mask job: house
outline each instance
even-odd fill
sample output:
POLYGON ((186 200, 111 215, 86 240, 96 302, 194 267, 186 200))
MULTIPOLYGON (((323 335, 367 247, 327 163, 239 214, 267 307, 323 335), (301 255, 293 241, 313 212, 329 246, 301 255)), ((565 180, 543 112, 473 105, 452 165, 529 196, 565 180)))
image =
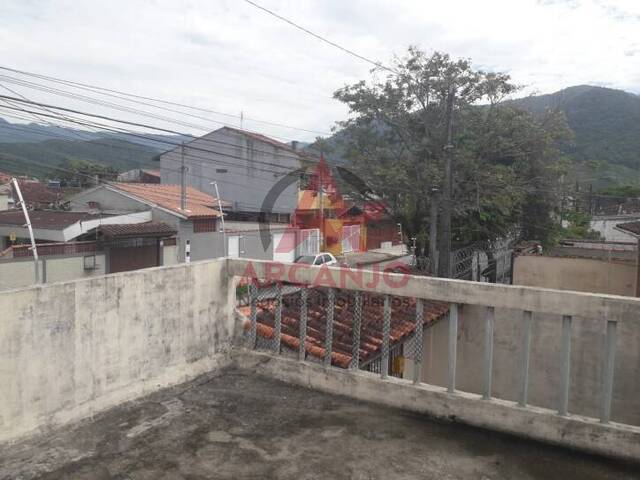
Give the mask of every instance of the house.
POLYGON ((157 184, 161 183, 160 180, 160 170, 140 169, 134 169, 122 173, 118 175, 117 180, 119 182, 125 182, 144 183, 157 184))
MULTIPOLYGON (((126 214, 130 212, 146 212, 152 221, 165 223, 177 232, 177 262, 183 262, 188 258, 193 261, 224 256, 224 246, 220 233, 220 220, 222 215, 218 209, 218 199, 191 187, 186 188, 185 209, 181 204, 181 185, 130 183, 113 183, 96 186, 73 196, 70 200, 70 207, 75 211, 100 212, 106 214, 126 214)), ((220 201, 223 207, 230 206, 226 201, 220 201)))
MULTIPOLYGON (((37 181, 23 179, 18 181, 23 199, 28 209, 54 209, 61 208, 64 202, 64 196, 61 188, 37 181)), ((13 197, 17 198, 16 192, 13 192, 13 197)), ((13 184, 11 189, 14 189, 13 184)))
MULTIPOLYGON (((104 274, 172 264, 176 262, 175 230, 167 224, 150 221, 150 212, 140 212, 122 215, 52 210, 31 210, 29 215, 37 245, 39 282, 44 283, 69 280, 104 274)), ((21 210, 0 211, 0 290, 31 285, 35 279, 35 263, 28 230, 21 210)))
POLYGON ((186 183, 191 187, 211 195, 215 195, 215 188, 212 182, 217 182, 221 197, 228 201, 230 205, 228 219, 255 220, 264 215, 267 207, 263 207, 263 203, 278 182, 285 181, 281 192, 273 198, 273 204, 268 207, 271 214, 268 221, 288 223, 297 203, 297 177, 287 180, 284 176, 301 168, 307 155, 291 146, 263 135, 229 127, 223 127, 165 153, 160 156, 160 166, 161 180, 163 184, 181 184, 183 159, 186 170, 186 183))
POLYGON ((387 245, 396 244, 400 242, 397 224, 388 213, 385 204, 379 201, 366 201, 359 205, 353 205, 340 214, 343 231, 343 253, 354 251, 366 251, 379 249, 387 245))
MULTIPOLYGON (((28 213, 36 242, 68 242, 76 240, 93 231, 101 225, 114 224, 139 223, 147 222, 151 220, 150 212, 139 212, 131 214, 107 214, 96 212, 49 210, 33 210, 28 213)), ((13 244, 30 242, 30 236, 22 210, 14 209, 0 212, 0 249, 4 249, 13 244)))
MULTIPOLYGON (((398 243, 400 239, 398 233, 396 224, 388 213, 385 204, 381 201, 366 201, 356 202, 343 197, 328 165, 322 160, 315 166, 308 184, 298 192, 298 204, 293 216, 293 224, 301 229, 307 237, 319 237, 320 250, 331 252, 334 256, 371 250, 398 243)), ((310 254, 318 252, 307 252, 310 254)))
POLYGON ((594 215, 590 221, 590 229, 598 232, 603 240, 617 242, 635 242, 635 237, 628 232, 616 228, 616 226, 622 223, 636 221, 640 220, 640 213, 632 213, 608 215, 594 215))

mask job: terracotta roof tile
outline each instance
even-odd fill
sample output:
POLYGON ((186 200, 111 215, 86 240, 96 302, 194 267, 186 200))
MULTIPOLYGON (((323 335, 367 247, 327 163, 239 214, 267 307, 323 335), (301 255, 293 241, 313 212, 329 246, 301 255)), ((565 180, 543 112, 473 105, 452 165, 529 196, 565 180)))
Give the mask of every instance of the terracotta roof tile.
POLYGON ((101 225, 98 230, 108 238, 144 237, 162 237, 175 235, 177 232, 173 227, 161 222, 144 222, 146 223, 130 224, 115 224, 101 225))
MULTIPOLYGON (((353 310, 355 306, 353 292, 338 291, 336 296, 333 333, 332 363, 346 369, 351 361, 353 310)), ((365 293, 363 297, 363 306, 360 348, 360 361, 365 362, 377 356, 382 348, 383 295, 365 293)), ((308 354, 318 358, 323 358, 326 327, 326 296, 321 290, 311 288, 308 294, 308 314, 306 348, 308 354)), ((415 327, 415 300, 407 297, 393 297, 391 309, 391 321, 390 342, 391 346, 404 341, 413 334, 415 327)), ((290 348, 297 350, 299 346, 299 310, 296 293, 283 296, 281 342, 290 348)), ((268 339, 273 337, 275 317, 275 299, 258 301, 258 335, 268 339)), ((424 324, 429 325, 444 317, 449 311, 448 303, 433 301, 424 301, 424 324)), ((243 307, 242 313, 249 315, 248 307, 243 307)), ((250 325, 246 321, 245 329, 250 325)))
MULTIPOLYGON (((179 215, 183 215, 188 218, 209 217, 218 217, 221 215, 217 208, 217 198, 191 187, 187 187, 186 211, 180 208, 181 189, 180 185, 164 184, 130 183, 113 183, 109 186, 130 194, 144 201, 154 204, 171 211, 179 215)), ((229 206, 228 202, 221 202, 223 206, 229 206)))

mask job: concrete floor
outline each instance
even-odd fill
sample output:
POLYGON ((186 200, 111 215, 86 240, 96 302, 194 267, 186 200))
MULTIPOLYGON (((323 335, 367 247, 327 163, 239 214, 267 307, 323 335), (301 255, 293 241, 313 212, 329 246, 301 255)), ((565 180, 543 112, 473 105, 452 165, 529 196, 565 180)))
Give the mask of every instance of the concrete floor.
POLYGON ((463 426, 440 423, 418 415, 329 395, 253 376, 248 372, 228 370, 217 376, 204 376, 195 381, 156 393, 136 402, 117 407, 88 421, 15 445, 0 447, 0 479, 130 480, 281 479, 304 480, 316 479, 397 480, 420 479, 467 479, 486 480, 509 479, 640 479, 640 468, 569 452, 463 426))

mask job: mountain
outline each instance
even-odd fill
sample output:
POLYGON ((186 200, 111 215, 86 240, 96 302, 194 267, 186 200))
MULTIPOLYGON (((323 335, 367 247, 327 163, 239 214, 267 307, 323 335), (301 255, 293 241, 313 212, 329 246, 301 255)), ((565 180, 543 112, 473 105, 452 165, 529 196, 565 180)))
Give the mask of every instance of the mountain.
POLYGON ((0 117, 0 143, 23 143, 40 142, 46 140, 60 139, 79 140, 119 139, 135 144, 147 146, 160 151, 170 150, 176 144, 192 140, 192 136, 184 135, 164 135, 144 133, 136 136, 108 131, 93 132, 52 125, 44 125, 33 123, 25 124, 11 123, 0 117))
POLYGON ((159 153, 170 149, 184 141, 192 140, 190 136, 144 134, 136 136, 106 131, 90 132, 63 127, 43 125, 33 123, 25 124, 12 123, 0 118, 0 171, 18 174, 25 174, 42 178, 56 177, 56 171, 51 167, 56 167, 69 160, 81 160, 99 164, 123 171, 141 167, 157 168, 151 160, 156 160, 159 153))
POLYGON ((26 142, 0 143, 0 171, 17 174, 24 174, 41 178, 55 178, 61 173, 54 168, 69 160, 82 160, 111 167, 119 171, 124 171, 139 167, 153 168, 160 150, 114 138, 102 138, 104 139, 86 141, 80 140, 55 139, 35 142, 26 142))
POLYGON ((567 88, 548 95, 532 96, 510 101, 510 104, 521 107, 536 113, 540 113, 550 109, 558 109, 564 112, 568 123, 575 135, 574 143, 566 149, 567 153, 576 160, 611 164, 640 170, 640 96, 620 90, 586 85, 580 85, 567 88))

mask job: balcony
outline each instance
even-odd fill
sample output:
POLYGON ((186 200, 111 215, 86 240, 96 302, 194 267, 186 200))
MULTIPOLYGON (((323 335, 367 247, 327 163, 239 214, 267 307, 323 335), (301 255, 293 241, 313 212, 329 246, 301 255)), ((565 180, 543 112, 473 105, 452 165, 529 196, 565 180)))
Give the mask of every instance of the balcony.
POLYGON ((640 462, 640 434, 638 405, 639 299, 338 269, 233 259, 224 259, 136 271, 0 293, 0 310, 3 314, 0 336, 0 384, 7 386, 0 395, 0 478, 325 478, 633 478, 633 462, 640 462), (256 278, 269 286, 251 285, 248 306, 236 310, 236 285, 256 278), (375 308, 364 301, 375 298, 375 308))

